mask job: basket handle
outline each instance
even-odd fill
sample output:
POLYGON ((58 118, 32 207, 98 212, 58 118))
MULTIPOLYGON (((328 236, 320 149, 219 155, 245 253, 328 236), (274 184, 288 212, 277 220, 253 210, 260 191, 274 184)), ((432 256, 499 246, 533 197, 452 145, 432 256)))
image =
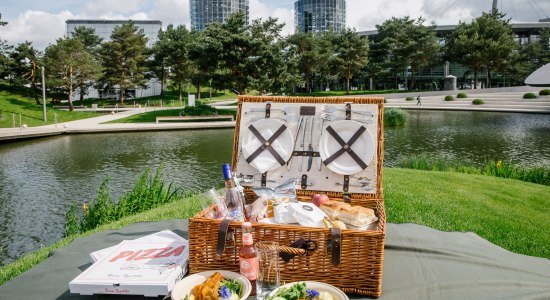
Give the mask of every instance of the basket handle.
POLYGON ((280 253, 284 253, 292 255, 298 255, 302 256, 307 254, 308 252, 306 249, 289 247, 287 246, 279 246, 271 245, 260 243, 259 243, 255 246, 259 249, 262 249, 276 251, 280 253))

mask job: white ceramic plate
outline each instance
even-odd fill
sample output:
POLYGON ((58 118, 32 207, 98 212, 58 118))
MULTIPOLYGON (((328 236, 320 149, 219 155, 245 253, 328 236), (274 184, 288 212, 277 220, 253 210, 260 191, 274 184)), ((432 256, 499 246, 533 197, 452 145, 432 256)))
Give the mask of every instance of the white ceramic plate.
MULTIPOLYGON (((359 137, 351 147, 351 148, 367 166, 369 165, 374 156, 375 148, 374 141, 371 134, 367 130, 359 137)), ((350 175, 355 174, 363 170, 351 157, 348 153, 344 153, 327 166, 330 170, 338 174, 345 175, 350 175)), ((358 131, 362 124, 358 122, 350 120, 344 120, 331 123, 330 125, 339 136, 346 142, 358 131)), ((336 140, 325 128, 320 143, 320 156, 323 161, 330 157, 336 152, 342 148, 340 144, 336 140)))
MULTIPOLYGON (((344 293, 339 289, 331 285, 319 282, 311 281, 304 281, 304 283, 306 283, 307 288, 310 289, 315 290, 319 292, 327 292, 331 294, 334 300, 349 300, 349 299, 345 293, 344 293)), ((276 289, 269 294, 269 296, 274 296, 278 291, 279 290, 283 288, 288 288, 297 283, 299 282, 295 282, 293 283, 289 283, 282 286, 276 289)))
MULTIPOLYGON (((293 143, 294 141, 293 136, 288 126, 287 129, 273 142, 272 147, 282 157, 284 161, 288 161, 291 156, 294 147, 293 143)), ((268 150, 265 150, 249 164, 253 167, 260 173, 264 173, 278 168, 281 166, 268 150)), ((275 119, 262 119, 251 123, 259 131, 264 138, 267 140, 285 123, 275 119)), ((261 144, 257 137, 247 128, 242 144, 242 151, 245 158, 247 158, 262 145, 261 144)))
POLYGON ((209 277, 216 272, 219 272, 225 279, 229 279, 236 280, 241 283, 243 287, 243 291, 240 299, 243 300, 247 298, 250 294, 252 289, 250 281, 245 277, 240 274, 234 272, 219 270, 214 270, 210 271, 206 271, 195 274, 188 276, 177 282, 175 286, 171 292, 171 300, 183 300, 185 296, 189 295, 194 287, 205 282, 207 279, 209 277))

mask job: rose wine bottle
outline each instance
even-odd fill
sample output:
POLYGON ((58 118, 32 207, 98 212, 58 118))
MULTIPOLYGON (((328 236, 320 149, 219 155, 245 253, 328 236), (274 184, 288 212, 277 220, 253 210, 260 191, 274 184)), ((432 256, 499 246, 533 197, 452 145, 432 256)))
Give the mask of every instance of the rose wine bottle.
POLYGON ((229 219, 230 218, 237 221, 244 221, 245 217, 244 210, 245 196, 243 191, 236 179, 234 178, 229 164, 224 164, 222 168, 224 176, 226 188, 225 198, 225 202, 227 209, 229 219))
POLYGON ((240 273, 248 279, 251 283, 252 287, 251 296, 256 296, 256 280, 258 276, 259 271, 259 267, 258 254, 256 249, 254 245, 252 233, 252 224, 249 222, 243 222, 242 225, 242 236, 243 246, 240 250, 239 257, 240 269, 240 273))

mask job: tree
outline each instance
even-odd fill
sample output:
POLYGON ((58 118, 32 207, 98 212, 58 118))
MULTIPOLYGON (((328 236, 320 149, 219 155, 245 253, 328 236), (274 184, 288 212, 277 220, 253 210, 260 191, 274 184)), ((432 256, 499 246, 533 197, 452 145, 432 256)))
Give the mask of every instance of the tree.
POLYGON ((223 35, 223 31, 220 25, 215 23, 208 26, 204 32, 194 31, 191 32, 191 45, 189 48, 189 56, 193 63, 191 81, 197 88, 197 98, 200 98, 200 93, 201 85, 209 79, 211 86, 214 85, 222 89, 227 87, 224 82, 224 73, 220 72, 220 67, 222 58, 223 46, 221 42, 223 35))
POLYGON ((74 109, 72 101, 73 87, 75 84, 93 80, 97 78, 100 72, 100 65, 91 53, 86 51, 84 45, 79 39, 73 38, 66 38, 62 39, 58 39, 56 43, 47 47, 45 53, 45 63, 52 86, 58 86, 67 91, 70 111, 74 109))
POLYGON ((361 38, 359 34, 353 29, 347 28, 336 37, 336 48, 335 63, 346 83, 346 93, 349 94, 350 86, 350 81, 355 73, 365 67, 368 61, 368 40, 361 38))
POLYGON ((319 67, 319 63, 323 57, 320 54, 319 44, 319 40, 310 32, 305 33, 303 32, 298 32, 288 37, 288 41, 299 55, 300 59, 299 67, 301 72, 305 78, 306 88, 306 92, 311 92, 311 80, 314 73, 319 67))
POLYGON ((477 78, 479 73, 484 67, 487 71, 487 85, 490 86, 491 70, 503 70, 511 59, 514 51, 517 46, 509 21, 504 19, 504 14, 495 10, 489 13, 484 13, 469 24, 461 22, 451 36, 446 45, 448 56, 453 60, 471 69, 474 74, 475 87, 477 88, 477 78))
POLYGON ((37 91, 37 86, 39 82, 40 75, 39 75, 41 63, 40 62, 40 53, 32 46, 32 42, 27 41, 20 44, 9 54, 10 62, 10 81, 16 85, 21 86, 28 84, 30 85, 32 96, 35 100, 37 105, 41 105, 37 91))
MULTIPOLYGON (((83 45, 85 51, 86 51, 99 61, 99 47, 101 44, 103 39, 95 34, 95 29, 83 26, 78 26, 72 33, 72 37, 80 41, 83 45)), ((75 79, 75 83, 79 90, 80 101, 84 101, 84 97, 87 93, 88 89, 94 85, 94 82, 86 78, 90 77, 94 78, 98 76, 90 76, 86 75, 84 76, 78 76, 75 79)))
POLYGON ((414 74, 424 67, 428 66, 434 59, 439 50, 434 25, 428 27, 423 25, 425 21, 424 18, 412 19, 408 16, 401 18, 397 18, 393 17, 382 24, 376 26, 379 32, 378 39, 373 46, 373 66, 372 71, 381 72, 388 72, 393 75, 395 81, 396 89, 398 87, 397 74, 403 72, 406 86, 408 87, 408 68, 411 67, 413 76, 412 80, 414 84, 414 74))
POLYGON ((159 34, 159 39, 156 45, 157 49, 163 49, 156 53, 157 55, 157 59, 165 59, 166 66, 171 68, 170 74, 173 79, 178 85, 178 97, 181 102, 182 98, 182 84, 190 78, 192 63, 189 57, 189 51, 191 44, 191 33, 182 25, 175 27, 170 23, 165 31, 159 34))
POLYGON ((161 45, 161 42, 164 31, 161 29, 158 34, 158 39, 150 50, 152 59, 147 61, 147 65, 150 72, 157 78, 161 80, 161 96, 165 96, 165 86, 167 78, 168 72, 168 67, 167 63, 168 51, 165 47, 161 45))
MULTIPOLYGON (((12 48, 12 47, 8 45, 6 41, 3 41, 0 36, 0 78, 3 78, 8 75, 9 68, 10 62, 9 57, 9 53, 12 48)), ((8 24, 6 23, 8 22, 2 21, 0 13, 0 26, 4 26, 8 24)))
POLYGON ((100 84, 103 88, 110 89, 119 88, 119 99, 120 103, 124 103, 126 89, 142 87, 146 85, 145 74, 146 70, 145 63, 147 58, 146 53, 146 47, 147 39, 143 31, 137 28, 133 22, 129 22, 121 26, 117 26, 112 33, 110 42, 103 43, 100 52, 101 57, 104 70, 103 75, 100 80, 100 84))

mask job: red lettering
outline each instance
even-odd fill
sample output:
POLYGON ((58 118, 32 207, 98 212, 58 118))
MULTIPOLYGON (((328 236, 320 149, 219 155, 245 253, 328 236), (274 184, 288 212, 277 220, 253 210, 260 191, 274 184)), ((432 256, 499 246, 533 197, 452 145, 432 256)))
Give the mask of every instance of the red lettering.
POLYGON ((170 255, 176 256, 180 255, 183 251, 184 250, 184 246, 180 246, 170 251, 169 251, 162 255, 156 256, 157 257, 167 257, 172 256, 170 255))
POLYGON ((135 258, 134 260, 140 260, 150 258, 147 256, 151 254, 152 253, 153 253, 159 249, 149 249, 142 252, 144 253, 142 255, 135 258))
POLYGON ((158 249, 161 250, 155 255, 150 258, 155 258, 162 257, 161 255, 166 252, 172 249, 172 247, 164 247, 166 248, 162 248, 158 249))
POLYGON ((110 260, 109 261, 109 262, 113 262, 121 258, 127 257, 128 256, 132 254, 133 253, 135 252, 132 251, 124 251, 118 254, 118 255, 114 257, 110 260))
POLYGON ((133 254, 126 259, 126 261, 130 261, 131 260, 142 252, 142 250, 137 250, 139 251, 134 252, 134 254, 133 254))

